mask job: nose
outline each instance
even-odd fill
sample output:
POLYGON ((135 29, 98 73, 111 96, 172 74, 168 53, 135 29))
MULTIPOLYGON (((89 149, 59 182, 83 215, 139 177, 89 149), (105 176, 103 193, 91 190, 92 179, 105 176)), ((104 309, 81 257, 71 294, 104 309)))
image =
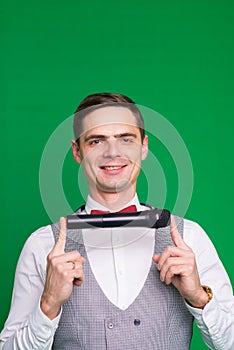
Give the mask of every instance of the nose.
POLYGON ((108 157, 113 158, 119 156, 120 156, 121 153, 120 148, 118 144, 117 140, 110 140, 105 143, 105 147, 104 151, 103 156, 107 158, 108 157))

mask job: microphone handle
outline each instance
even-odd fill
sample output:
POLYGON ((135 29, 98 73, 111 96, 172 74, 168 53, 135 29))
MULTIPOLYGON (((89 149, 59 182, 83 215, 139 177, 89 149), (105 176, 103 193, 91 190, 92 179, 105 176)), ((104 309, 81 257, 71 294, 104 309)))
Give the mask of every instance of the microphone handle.
POLYGON ((79 214, 71 215, 67 216, 67 228, 70 229, 95 228, 105 228, 126 226, 137 227, 143 227, 156 228, 165 227, 169 225, 170 219, 170 212, 167 210, 154 209, 150 210, 146 210, 141 212, 125 213, 119 213, 97 214, 93 215, 83 214, 79 214))

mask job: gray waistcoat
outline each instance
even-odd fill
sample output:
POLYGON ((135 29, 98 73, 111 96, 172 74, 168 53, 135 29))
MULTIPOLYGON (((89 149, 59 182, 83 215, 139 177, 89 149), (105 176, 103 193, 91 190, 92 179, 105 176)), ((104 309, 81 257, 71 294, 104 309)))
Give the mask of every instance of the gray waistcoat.
MULTIPOLYGON (((53 349, 58 350, 62 349, 71 350, 182 350, 189 350, 192 332, 193 317, 188 311, 180 294, 172 285, 168 286, 161 282, 156 265, 152 263, 145 285, 136 299, 126 310, 121 310, 110 302, 106 297, 99 286, 92 272, 82 240, 81 230, 69 230, 67 236, 66 251, 78 250, 82 256, 86 258, 84 268, 85 280, 81 287, 74 286, 73 291, 69 299, 64 305, 59 325, 54 338, 53 349)), ((170 236, 169 228, 155 230, 155 253, 160 253, 169 245, 174 245, 170 236)), ((179 230, 183 235, 183 219, 177 217, 179 230)), ((58 234, 58 224, 53 224, 52 229, 56 241, 58 234)))

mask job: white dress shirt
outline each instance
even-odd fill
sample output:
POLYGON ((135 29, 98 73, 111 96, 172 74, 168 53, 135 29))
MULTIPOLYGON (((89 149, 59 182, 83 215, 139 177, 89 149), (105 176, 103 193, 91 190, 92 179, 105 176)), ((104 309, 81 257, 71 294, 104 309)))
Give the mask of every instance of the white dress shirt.
MULTIPOLYGON (((46 275, 46 266, 47 256, 54 244, 54 239, 50 224, 37 230, 28 238, 22 251, 17 266, 10 313, 0 336, 0 350, 33 349, 51 349, 54 334, 58 325, 61 314, 52 321, 44 315, 40 308, 40 298, 43 291, 46 275)), ((151 265, 154 248, 154 229, 131 228, 126 231, 120 228, 104 229, 98 231, 97 236, 92 229, 83 230, 83 238, 90 265, 97 281, 107 298, 120 309, 125 310, 137 297, 144 285, 151 265)), ((211 286, 214 295, 212 299, 203 310, 193 308, 186 303, 187 308, 195 318, 204 340, 208 347, 215 350, 234 350, 234 299, 231 285, 229 279, 212 243, 202 228, 197 223, 184 219, 184 241, 195 253, 201 284, 211 286)), ((88 215, 92 209, 109 210, 88 197, 85 209, 88 215)), ((138 212, 149 208, 140 205, 137 195, 126 206, 135 204, 138 212)))

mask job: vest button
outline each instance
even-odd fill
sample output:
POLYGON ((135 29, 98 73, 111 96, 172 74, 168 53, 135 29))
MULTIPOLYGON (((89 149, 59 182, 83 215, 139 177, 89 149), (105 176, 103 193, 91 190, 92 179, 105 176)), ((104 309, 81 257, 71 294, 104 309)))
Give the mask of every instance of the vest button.
POLYGON ((113 323, 109 323, 108 326, 109 329, 112 329, 114 327, 113 323))
POLYGON ((141 322, 139 319, 135 319, 134 321, 134 325, 137 326, 139 326, 141 322))

